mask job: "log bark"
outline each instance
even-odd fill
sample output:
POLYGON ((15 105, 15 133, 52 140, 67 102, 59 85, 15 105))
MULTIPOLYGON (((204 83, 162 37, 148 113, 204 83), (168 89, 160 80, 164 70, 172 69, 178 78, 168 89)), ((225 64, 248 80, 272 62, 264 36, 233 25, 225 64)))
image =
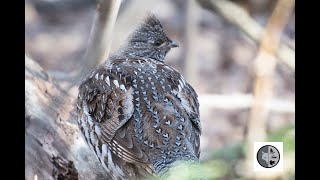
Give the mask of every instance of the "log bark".
POLYGON ((38 179, 84 179, 88 180, 95 179, 109 179, 107 173, 99 164, 97 159, 86 145, 81 136, 77 126, 75 108, 75 99, 55 83, 41 67, 33 60, 26 56, 25 59, 25 179, 29 180, 38 179))

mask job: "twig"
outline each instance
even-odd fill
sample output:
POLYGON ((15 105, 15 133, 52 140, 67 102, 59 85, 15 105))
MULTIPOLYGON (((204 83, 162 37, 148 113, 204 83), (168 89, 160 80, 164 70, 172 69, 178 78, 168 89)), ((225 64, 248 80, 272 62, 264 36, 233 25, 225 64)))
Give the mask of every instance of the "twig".
MULTIPOLYGON (((252 39, 256 44, 259 44, 262 38, 264 29, 253 19, 250 16, 245 10, 238 6, 234 3, 230 1, 224 0, 197 0, 198 3, 204 8, 218 14, 231 23, 236 26, 252 39)), ((285 43, 280 44, 278 49, 277 49, 275 54, 278 59, 279 60, 293 71, 295 70, 295 50, 285 43)))

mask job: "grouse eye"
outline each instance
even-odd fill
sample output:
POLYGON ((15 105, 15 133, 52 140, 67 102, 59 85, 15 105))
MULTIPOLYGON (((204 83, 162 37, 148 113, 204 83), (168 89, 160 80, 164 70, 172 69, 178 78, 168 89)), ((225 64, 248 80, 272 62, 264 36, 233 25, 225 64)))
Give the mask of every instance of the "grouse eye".
POLYGON ((158 46, 162 45, 163 41, 162 40, 158 40, 154 42, 155 47, 156 46, 158 46))

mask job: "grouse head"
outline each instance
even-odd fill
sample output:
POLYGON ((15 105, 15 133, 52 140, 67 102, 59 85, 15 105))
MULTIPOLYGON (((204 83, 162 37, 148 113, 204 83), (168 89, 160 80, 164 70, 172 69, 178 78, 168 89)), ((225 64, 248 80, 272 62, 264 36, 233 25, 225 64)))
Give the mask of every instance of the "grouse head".
POLYGON ((138 57, 151 58, 160 61, 164 61, 165 56, 169 52, 171 48, 178 47, 177 43, 169 38, 165 33, 162 26, 154 14, 149 14, 147 18, 143 22, 129 37, 126 45, 122 52, 123 53, 131 58, 140 58, 138 57))

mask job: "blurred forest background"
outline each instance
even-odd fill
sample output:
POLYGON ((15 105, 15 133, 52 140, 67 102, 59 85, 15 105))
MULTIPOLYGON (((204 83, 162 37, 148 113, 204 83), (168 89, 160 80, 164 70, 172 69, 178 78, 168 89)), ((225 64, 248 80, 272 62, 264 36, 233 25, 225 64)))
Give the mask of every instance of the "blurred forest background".
MULTIPOLYGON (((123 0, 113 31, 111 47, 111 52, 118 48, 131 32, 146 16, 148 11, 154 13, 160 20, 168 36, 177 41, 181 47, 170 50, 165 61, 181 72, 198 93, 200 104, 200 114, 203 132, 201 138, 201 160, 204 165, 204 170, 209 179, 249 179, 253 177, 248 170, 246 162, 251 161, 248 157, 249 152, 247 144, 256 140, 275 141, 284 141, 284 164, 282 173, 269 176, 265 174, 253 176, 257 178, 284 179, 295 179, 295 142, 295 71, 294 67, 295 55, 295 18, 294 1, 286 0, 150 0, 123 0)), ((77 96, 77 80, 81 79, 81 71, 84 66, 89 66, 84 57, 87 46, 94 15, 97 0, 25 0, 25 53, 40 65, 57 84, 73 97, 77 96)))

